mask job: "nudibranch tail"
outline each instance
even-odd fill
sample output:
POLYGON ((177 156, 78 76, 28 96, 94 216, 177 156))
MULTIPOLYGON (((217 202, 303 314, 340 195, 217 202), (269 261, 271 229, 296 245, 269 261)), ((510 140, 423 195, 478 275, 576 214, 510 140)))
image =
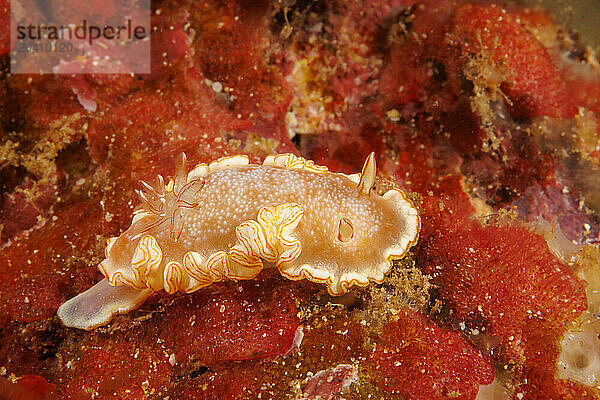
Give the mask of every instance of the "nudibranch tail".
POLYGON ((152 292, 150 289, 140 290, 135 289, 126 285, 112 286, 106 278, 86 291, 74 297, 61 305, 56 313, 65 326, 88 330, 102 325, 109 321, 114 315, 128 312, 138 307, 149 297, 152 292))
POLYGON ((364 286, 371 282, 381 283, 396 259, 400 259, 417 240, 420 227, 420 218, 417 210, 400 189, 391 189, 382 196, 372 190, 376 174, 375 154, 370 153, 360 173, 349 175, 330 172, 328 168, 292 154, 267 156, 262 165, 250 164, 247 156, 225 157, 207 164, 199 164, 186 174, 186 157, 183 153, 177 161, 175 175, 166 185, 160 174, 154 186, 142 181, 142 190, 137 191, 142 205, 134 214, 131 227, 117 238, 111 238, 106 249, 106 259, 98 266, 107 279, 61 306, 59 316, 67 325, 87 329, 108 322, 114 314, 134 309, 152 292, 163 290, 170 294, 180 291, 190 293, 220 281, 252 279, 264 268, 265 262, 278 268, 282 275, 293 280, 305 279, 326 284, 331 295, 345 294, 352 285, 364 286))

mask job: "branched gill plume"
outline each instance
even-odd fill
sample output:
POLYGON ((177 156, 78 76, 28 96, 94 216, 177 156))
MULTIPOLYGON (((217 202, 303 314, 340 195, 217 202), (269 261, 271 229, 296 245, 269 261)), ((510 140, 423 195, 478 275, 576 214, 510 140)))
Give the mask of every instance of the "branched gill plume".
POLYGON ((134 212, 134 214, 146 213, 150 214, 150 218, 143 218, 141 226, 133 232, 132 240, 137 239, 152 229, 166 222, 169 222, 169 228, 170 236, 175 242, 180 238, 183 228, 183 209, 197 208, 198 204, 192 201, 205 184, 203 178, 187 181, 186 168, 186 158, 185 153, 182 153, 178 159, 174 178, 166 185, 162 176, 158 174, 157 181, 154 186, 149 184, 144 181, 139 181, 144 188, 136 191, 141 201, 141 207, 134 212))

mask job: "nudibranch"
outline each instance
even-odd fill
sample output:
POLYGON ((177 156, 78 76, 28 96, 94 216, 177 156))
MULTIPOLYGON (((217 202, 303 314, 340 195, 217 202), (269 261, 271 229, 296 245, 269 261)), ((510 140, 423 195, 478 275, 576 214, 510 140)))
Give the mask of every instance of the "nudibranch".
POLYGON ((164 289, 169 295, 179 291, 190 293, 225 279, 239 280, 252 279, 266 266, 276 266, 282 275, 292 280, 306 279, 326 284, 331 295, 343 295, 352 285, 365 286, 371 281, 381 283, 392 266, 392 260, 401 259, 418 238, 420 218, 417 210, 400 189, 391 189, 381 196, 372 189, 376 174, 375 158, 372 152, 360 173, 349 175, 330 172, 328 168, 292 154, 267 156, 262 165, 250 164, 247 156, 239 155, 222 158, 209 164, 200 164, 187 173, 184 153, 178 160, 174 177, 166 185, 160 174, 154 186, 141 181, 144 190, 137 191, 142 203, 134 213, 131 226, 118 237, 109 239, 105 252, 106 258, 98 265, 106 279, 59 306, 58 315, 65 325, 83 329, 90 329, 107 323, 115 314, 128 312, 140 306, 150 294, 164 289))

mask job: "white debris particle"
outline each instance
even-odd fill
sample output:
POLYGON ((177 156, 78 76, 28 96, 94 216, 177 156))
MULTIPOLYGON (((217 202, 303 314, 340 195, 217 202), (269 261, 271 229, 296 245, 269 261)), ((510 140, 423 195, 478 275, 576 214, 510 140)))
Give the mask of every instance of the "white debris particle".
POLYGON ((223 85, 219 82, 213 82, 211 86, 212 90, 216 93, 218 93, 222 91, 223 87, 223 85))

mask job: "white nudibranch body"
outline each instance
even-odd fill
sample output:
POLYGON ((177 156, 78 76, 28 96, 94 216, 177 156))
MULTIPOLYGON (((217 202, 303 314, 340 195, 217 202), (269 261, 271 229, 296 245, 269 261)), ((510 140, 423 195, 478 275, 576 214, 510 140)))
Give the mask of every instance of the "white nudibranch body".
POLYGON ((225 157, 209 164, 200 164, 186 175, 184 154, 177 163, 175 176, 166 186, 161 176, 153 187, 142 181, 145 191, 138 191, 142 204, 134 214, 131 226, 118 237, 109 239, 105 260, 98 266, 106 278, 95 286, 61 305, 57 314, 66 326, 90 329, 106 323, 116 314, 127 312, 141 305, 150 294, 162 289, 171 294, 179 290, 189 293, 226 279, 252 279, 263 269, 264 261, 277 267, 283 276, 293 280, 305 279, 326 284, 331 295, 343 295, 352 285, 365 286, 371 281, 381 283, 392 265, 392 260, 401 258, 417 240, 420 227, 420 218, 417 211, 401 190, 391 189, 381 196, 371 190, 376 174, 374 153, 368 157, 361 173, 350 175, 329 172, 327 168, 291 154, 268 156, 262 165, 249 164, 248 156, 225 157))

